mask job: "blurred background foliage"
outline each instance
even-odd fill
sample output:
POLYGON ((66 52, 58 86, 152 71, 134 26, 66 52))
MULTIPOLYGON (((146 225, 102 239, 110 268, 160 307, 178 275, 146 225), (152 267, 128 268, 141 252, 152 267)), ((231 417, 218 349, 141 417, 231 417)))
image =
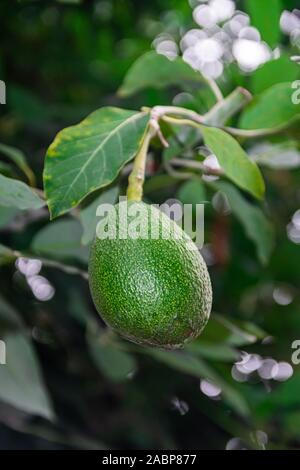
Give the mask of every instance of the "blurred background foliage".
MULTIPOLYGON (((209 266, 214 292, 214 313, 203 335, 181 352, 172 353, 138 347, 122 340, 105 328, 93 307, 86 280, 86 273, 90 235, 87 229, 93 209, 93 196, 80 208, 50 224, 48 210, 35 200, 36 210, 17 207, 0 198, 0 338, 6 342, 7 365, 0 365, 0 448, 88 448, 175 448, 179 449, 300 448, 300 368, 291 361, 292 343, 300 338, 299 292, 300 276, 300 166, 299 127, 296 121, 292 137, 287 133, 245 144, 259 162, 266 181, 267 195, 262 207, 266 217, 257 212, 251 200, 228 183, 203 181, 197 171, 191 180, 185 181, 165 171, 163 161, 171 158, 154 146, 150 158, 144 197, 149 201, 162 203, 170 197, 193 203, 206 201, 204 256, 209 266)), ((212 94, 204 85, 174 85, 166 89, 149 86, 135 95, 122 98, 116 94, 130 65, 142 54, 159 45, 167 38, 177 44, 186 31, 197 27, 191 14, 200 3, 174 0, 144 2, 95 0, 25 1, 2 0, 0 4, 1 19, 0 78, 6 82, 6 105, 0 105, 0 173, 41 188, 45 152, 57 131, 80 120, 93 110, 106 105, 137 109, 144 105, 180 104, 204 113, 215 103, 212 94)), ((300 79, 299 52, 300 11, 282 21, 282 12, 295 10, 298 2, 292 0, 236 1, 236 8, 247 12, 272 54, 266 63, 245 72, 240 62, 229 60, 217 81, 225 95, 240 84, 258 95, 275 84, 300 79)), ((199 148, 195 149, 192 131, 180 136, 179 157, 199 159, 199 148)), ((119 192, 124 193, 127 175, 124 171, 116 185, 98 196, 113 202, 119 192)), ((283 101, 281 114, 288 120, 290 104, 283 101)))

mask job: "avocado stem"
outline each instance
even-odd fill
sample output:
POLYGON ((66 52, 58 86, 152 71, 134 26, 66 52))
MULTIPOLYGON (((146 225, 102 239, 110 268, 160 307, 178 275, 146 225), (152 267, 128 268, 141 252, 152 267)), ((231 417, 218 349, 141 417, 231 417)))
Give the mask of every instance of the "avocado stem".
POLYGON ((142 200, 143 192, 143 187, 145 176, 146 161, 149 145, 152 138, 155 134, 155 130, 150 126, 148 126, 142 140, 141 145, 135 158, 132 171, 130 174, 128 179, 127 198, 130 201, 134 201, 139 202, 142 200))

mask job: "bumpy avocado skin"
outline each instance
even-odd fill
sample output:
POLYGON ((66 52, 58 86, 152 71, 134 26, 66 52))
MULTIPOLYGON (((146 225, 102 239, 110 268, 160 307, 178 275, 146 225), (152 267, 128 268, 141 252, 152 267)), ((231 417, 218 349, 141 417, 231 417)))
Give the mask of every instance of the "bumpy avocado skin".
MULTIPOLYGON (((156 220, 160 229, 173 228, 177 234, 181 235, 181 239, 165 239, 160 235, 158 239, 145 238, 145 233, 136 239, 121 239, 119 230, 124 223, 124 211, 119 210, 125 202, 115 205, 117 239, 100 239, 96 237, 91 249, 89 268, 89 280, 92 297, 97 310, 106 323, 122 336, 136 343, 171 349, 178 348, 199 335, 207 322, 211 311, 212 297, 211 283, 205 262, 197 249, 191 250, 188 245, 193 243, 186 233, 166 215, 154 207, 144 203, 137 203, 147 217, 142 216, 141 224, 148 222, 151 215, 156 220)), ((131 204, 128 202, 128 211, 131 204)))

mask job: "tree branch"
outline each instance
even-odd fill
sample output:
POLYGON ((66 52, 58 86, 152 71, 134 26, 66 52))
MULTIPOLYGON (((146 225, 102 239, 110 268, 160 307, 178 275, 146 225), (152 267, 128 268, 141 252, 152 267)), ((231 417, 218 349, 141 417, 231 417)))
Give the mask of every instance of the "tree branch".
POLYGON ((220 101, 207 113, 203 117, 203 123, 206 125, 216 126, 216 127, 224 125, 227 121, 237 113, 247 104, 252 100, 252 96, 249 91, 242 87, 238 87, 229 95, 224 99, 220 101))
MULTIPOLYGON (((156 106, 150 109, 152 118, 157 122, 161 119, 172 124, 192 126, 199 129, 199 124, 218 127, 234 136, 247 139, 254 138, 259 138, 271 135, 275 135, 283 131, 288 126, 284 125, 271 129, 256 129, 250 130, 224 126, 225 123, 245 106, 252 99, 252 95, 245 88, 239 87, 225 98, 221 100, 205 115, 201 115, 194 111, 186 108, 174 106, 156 106)), ((141 108, 149 110, 150 108, 141 108)))
POLYGON ((88 280, 88 272, 76 267, 76 266, 67 265, 55 260, 52 260, 41 257, 36 257, 30 254, 26 254, 16 250, 13 250, 5 246, 6 251, 5 252, 5 256, 10 257, 14 260, 21 257, 24 258, 36 258, 40 260, 44 266, 52 268, 56 268, 68 274, 76 275, 80 276, 86 280, 88 280))
POLYGON ((223 170, 221 169, 212 168, 199 161, 187 159, 174 158, 168 162, 172 165, 184 167, 192 169, 198 170, 205 174, 217 176, 220 176, 224 174, 223 170))

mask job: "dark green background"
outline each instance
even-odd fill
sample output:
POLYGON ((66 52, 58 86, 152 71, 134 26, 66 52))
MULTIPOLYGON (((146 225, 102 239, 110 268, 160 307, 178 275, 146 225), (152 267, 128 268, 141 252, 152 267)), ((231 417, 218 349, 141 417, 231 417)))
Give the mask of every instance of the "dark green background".
MULTIPOLYGON (((44 303, 36 301, 12 263, 0 267, 0 294, 12 305, 26 324, 26 335, 31 334, 57 418, 55 423, 28 414, 0 401, 0 448, 127 448, 223 449, 231 437, 239 436, 247 440, 247 446, 257 447, 250 434, 261 429, 269 435, 269 448, 300 448, 300 368, 295 365, 293 378, 283 384, 265 385, 256 378, 245 384, 234 383, 230 373, 232 363, 210 353, 202 356, 249 404, 252 413, 247 417, 242 417, 223 400, 213 402, 199 391, 199 378, 166 366, 155 355, 133 348, 129 350, 137 360, 137 371, 132 379, 113 380, 96 366, 87 347, 86 326, 92 320, 103 327, 93 307, 86 281, 54 269, 44 268, 43 273, 55 287, 57 293, 52 300, 44 303), (190 411, 183 415, 171 405, 175 396, 187 403, 190 411)), ((149 90, 122 101, 115 93, 131 63, 140 55, 151 48, 151 41, 159 33, 168 29, 178 39, 180 28, 191 28, 191 9, 187 1, 82 1, 80 5, 68 5, 52 1, 18 2, 2 0, 0 4, 1 29, 0 58, 0 76, 7 84, 7 105, 0 105, 0 141, 24 150, 37 176, 38 186, 42 188, 42 171, 45 152, 57 131, 80 120, 93 110, 108 104, 137 110, 142 105, 168 104, 177 92, 177 88, 166 91, 149 90)), ((206 241, 213 244, 220 257, 210 270, 214 289, 214 311, 240 325, 247 323, 250 332, 257 326, 275 339, 271 344, 256 343, 241 348, 275 359, 290 361, 292 340, 300 339, 300 247, 289 241, 286 235, 286 227, 295 211, 300 208, 300 173, 298 169, 291 171, 264 170, 267 186, 267 208, 276 231, 276 248, 268 265, 263 268, 255 256, 255 250, 234 217, 220 215, 208 204, 206 241), (294 294, 294 301, 288 306, 279 306, 272 300, 272 285, 287 284, 294 294), (225 245, 225 252, 219 251, 222 241, 225 245)), ((34 221, 27 213, 19 224, 0 225, 0 243, 26 252, 38 230, 49 223, 46 216, 34 221)), ((213 349, 227 342, 221 329, 214 322, 207 336, 213 349)), ((174 197, 179 183, 148 194, 150 200, 161 202, 167 197, 174 197)), ((234 75, 225 85, 229 92, 239 82, 251 88, 251 76, 234 75)), ((108 368, 117 368, 121 359, 110 351, 107 355, 108 368)), ((284 0, 281 8, 293 9, 299 2, 284 0)), ((281 41, 288 48, 287 38, 282 36, 281 41)), ((237 2, 240 9, 244 8, 244 2, 237 2)), ((0 325, 0 337, 6 326, 0 325)), ((156 159, 159 164, 161 154, 157 152, 156 159)))

